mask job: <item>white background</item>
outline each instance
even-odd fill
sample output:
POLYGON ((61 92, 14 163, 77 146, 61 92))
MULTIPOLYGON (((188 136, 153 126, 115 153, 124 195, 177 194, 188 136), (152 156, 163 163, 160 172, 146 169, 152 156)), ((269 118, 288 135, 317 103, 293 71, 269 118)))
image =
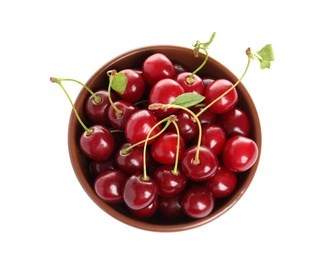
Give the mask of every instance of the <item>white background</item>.
MULTIPOLYGON (((326 75, 326 13, 322 1, 205 1, 142 1, 41 1, 2 1, 0 5, 0 39, 1 116, 0 243, 0 259, 166 259, 261 259, 326 259, 327 224, 326 201, 326 107, 325 103, 326 75), (267 43, 273 43, 276 59, 269 70, 260 70, 259 65, 253 62, 243 82, 252 96, 261 119, 263 139, 262 155, 256 176, 246 193, 236 205, 219 219, 200 228, 176 233, 157 233, 140 230, 119 222, 106 214, 91 201, 78 182, 71 167, 67 145, 67 128, 71 107, 61 89, 49 81, 50 76, 74 78, 84 82, 101 66, 109 60, 128 50, 147 45, 168 44, 191 47, 196 40, 207 41, 214 31, 218 34, 209 50, 210 55, 227 66, 237 75, 242 75, 246 62, 244 51, 248 46, 257 51, 267 43)), ((74 100, 80 88, 71 86, 68 91, 74 100)))

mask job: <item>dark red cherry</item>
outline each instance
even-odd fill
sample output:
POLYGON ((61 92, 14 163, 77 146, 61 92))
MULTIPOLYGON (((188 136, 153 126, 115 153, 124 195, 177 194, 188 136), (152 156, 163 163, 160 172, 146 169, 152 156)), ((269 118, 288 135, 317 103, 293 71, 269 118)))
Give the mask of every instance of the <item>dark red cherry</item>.
MULTIPOLYGON (((225 79, 219 79, 217 80, 216 80, 206 87, 204 97, 205 95, 205 97, 204 101, 206 105, 208 105, 227 91, 233 86, 233 83, 225 79)), ((213 112, 217 114, 221 114, 226 112, 235 106, 238 100, 238 94, 235 88, 233 88, 230 92, 214 103, 209 109, 213 112)))
MULTIPOLYGON (((174 164, 176 159, 177 149, 178 140, 178 136, 176 133, 172 132, 164 132, 153 142, 150 149, 152 158, 158 162, 162 164, 174 164)), ((186 145, 185 144, 184 140, 180 135, 179 151, 178 156, 179 154, 179 161, 180 159, 182 154, 185 150, 186 145)))
POLYGON ((190 72, 184 72, 177 74, 174 78, 181 86, 183 88, 185 93, 191 92, 193 93, 197 93, 201 95, 205 94, 204 93, 204 87, 205 89, 202 79, 197 75, 193 75, 191 79, 190 80, 190 76, 193 74, 190 72))
POLYGON ((114 106, 119 110, 118 114, 117 111, 116 111, 113 106, 110 106, 108 110, 108 118, 110 123, 112 127, 116 128, 116 129, 124 131, 126 123, 129 118, 134 112, 138 110, 138 107, 132 103, 128 101, 124 100, 118 100, 114 102, 114 106))
POLYGON ((213 211, 215 203, 215 200, 208 188, 201 184, 200 184, 193 186, 183 194, 180 201, 181 207, 184 213, 188 216, 196 219, 203 218, 207 216, 213 211))
POLYGON ((180 73, 189 71, 189 69, 186 65, 179 62, 173 61, 174 66, 175 70, 175 73, 176 75, 180 73))
MULTIPOLYGON (((158 122, 157 118, 156 117, 150 110, 146 109, 139 109, 132 114, 127 121, 125 127, 126 131, 125 132, 126 138, 129 143, 134 144, 142 141, 146 139, 149 132, 158 122)), ((159 133, 162 127, 159 125, 151 132, 150 137, 151 137, 159 133)), ((148 140, 148 144, 150 144, 156 139, 148 140)), ((139 145, 143 147, 144 144, 139 145)))
POLYGON ((250 131, 250 124, 249 119, 247 115, 242 109, 235 107, 225 113, 218 116, 217 119, 217 124, 221 126, 224 130, 226 134, 227 137, 229 138, 236 135, 240 135, 244 136, 249 137, 250 131))
MULTIPOLYGON (((214 113, 208 109, 207 109, 199 115, 198 118, 202 126, 206 124, 216 124, 217 118, 217 114, 214 113)), ((195 114, 197 114, 205 108, 202 106, 195 106, 190 108, 194 113, 195 114)))
POLYGON ((205 182, 206 188, 207 186, 215 198, 223 198, 228 196, 232 194, 236 187, 237 183, 237 178, 236 173, 228 169, 224 166, 220 165, 217 170, 215 174, 210 179, 205 182))
POLYGON ((180 168, 177 171, 177 173, 173 173, 174 167, 174 165, 164 165, 159 167, 154 171, 154 172, 152 176, 156 182, 158 186, 158 192, 161 197, 174 197, 181 193, 185 188, 187 184, 187 178, 180 168))
POLYGON ((190 179, 196 181, 204 181, 208 179, 213 176, 219 166, 219 162, 217 157, 211 149, 205 146, 200 146, 199 157, 199 162, 195 162, 197 146, 195 145, 188 148, 183 154, 181 162, 181 168, 185 175, 190 179))
POLYGON ((170 198, 160 198, 160 201, 158 210, 163 217, 168 219, 171 220, 175 220, 180 219, 185 216, 180 204, 180 199, 181 195, 180 195, 170 198))
POLYGON ((94 188, 97 195, 104 201, 110 203, 119 203, 123 202, 123 188, 125 184, 127 177, 125 173, 121 171, 116 169, 111 169, 113 170, 108 170, 101 173, 96 179, 94 183, 94 188))
POLYGON ((137 217, 141 219, 146 219, 151 217, 155 215, 158 209, 159 205, 159 198, 158 196, 154 198, 153 202, 146 207, 138 210, 135 210, 127 207, 132 214, 137 217))
POLYGON ((112 157, 111 155, 109 158, 101 161, 92 160, 89 166, 89 168, 90 176, 93 178, 91 179, 95 179, 98 175, 107 170, 111 170, 116 168, 116 166, 113 155, 112 157))
POLYGON ((175 70, 174 65, 170 59, 166 56, 163 54, 159 53, 155 53, 146 58, 142 65, 142 74, 144 79, 150 86, 154 86, 159 80, 166 78, 173 78, 175 75, 175 70))
POLYGON ((138 210, 143 209, 149 206, 155 199, 158 195, 158 188, 156 183, 150 176, 148 180, 143 180, 143 174, 139 173, 135 173, 129 177, 126 181, 123 191, 123 195, 124 201, 129 208, 134 210, 138 210))
POLYGON ((93 131, 89 135, 85 130, 80 139, 80 146, 82 151, 90 158, 94 160, 100 161, 104 160, 108 158, 113 154, 114 150, 114 140, 113 136, 106 127, 99 125, 95 125, 88 128, 93 131))

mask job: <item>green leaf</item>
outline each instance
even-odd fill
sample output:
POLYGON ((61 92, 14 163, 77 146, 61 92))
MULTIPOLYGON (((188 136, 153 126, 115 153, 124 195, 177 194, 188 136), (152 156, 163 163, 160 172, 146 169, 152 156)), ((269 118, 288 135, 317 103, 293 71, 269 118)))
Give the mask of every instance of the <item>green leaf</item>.
POLYGON ((203 101, 205 97, 197 93, 193 93, 189 92, 190 93, 185 93, 178 96, 171 104, 173 104, 185 107, 187 108, 195 105, 198 104, 203 101))
POLYGON ((205 49, 209 47, 209 46, 212 42, 216 34, 216 32, 214 32, 211 36, 209 41, 205 43, 203 43, 203 46, 205 49))
POLYGON ((121 94, 123 94, 125 90, 127 83, 127 79, 126 75, 122 72, 120 72, 113 75, 110 77, 111 83, 111 85, 112 89, 113 89, 121 94))
POLYGON ((259 54, 263 60, 268 61, 274 61, 274 52, 272 46, 272 44, 268 44, 264 46, 261 50, 256 53, 259 54))
POLYGON ((260 60, 260 67, 261 69, 270 68, 270 61, 266 60, 260 60))

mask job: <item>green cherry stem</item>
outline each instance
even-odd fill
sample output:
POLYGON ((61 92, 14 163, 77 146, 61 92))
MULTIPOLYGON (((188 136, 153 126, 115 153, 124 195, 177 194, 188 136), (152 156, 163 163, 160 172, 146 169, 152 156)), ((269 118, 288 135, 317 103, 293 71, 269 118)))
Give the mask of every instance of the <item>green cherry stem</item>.
POLYGON ((172 171, 173 174, 177 175, 178 173, 178 166, 179 158, 180 142, 180 133, 179 128, 176 122, 177 119, 176 117, 176 120, 172 121, 172 122, 174 125, 176 129, 177 136, 177 140, 176 153, 174 169, 172 171))
POLYGON ((121 115, 122 113, 123 112, 119 109, 117 107, 112 100, 110 93, 111 93, 111 89, 113 80, 113 78, 117 73, 117 71, 115 70, 110 70, 107 72, 108 78, 109 76, 108 92, 108 98, 111 105, 115 111, 117 116, 121 115))
POLYGON ((165 109, 172 108, 181 109, 186 111, 191 114, 192 117, 197 124, 198 125, 199 135, 198 140, 196 153, 193 162, 196 165, 200 163, 200 160, 199 155, 201 142, 202 136, 202 128, 201 123, 199 119, 194 112, 187 108, 183 106, 171 103, 169 104, 154 103, 149 105, 148 109, 152 110, 161 109, 165 109))
MULTIPOLYGON (((154 130, 157 127, 161 124, 165 122, 166 122, 165 129, 169 126, 170 123, 177 120, 175 115, 171 115, 161 120, 154 125, 149 131, 147 135, 144 143, 143 152, 143 175, 142 179, 146 181, 147 180, 150 178, 147 175, 146 159, 146 155, 147 145, 148 141, 151 140, 150 136, 151 134, 154 130)), ((162 133, 163 131, 161 130, 160 132, 162 133)), ((158 133, 156 136, 157 136, 160 134, 158 133)))
MULTIPOLYGON (((92 134, 93 131, 90 129, 88 129, 81 119, 74 105, 74 104, 66 90, 63 86, 61 82, 63 79, 56 78, 54 77, 50 77, 50 81, 54 83, 57 83, 61 88, 64 92, 65 94, 72 106, 72 108, 79 122, 82 126, 86 132, 87 136, 88 135, 92 134)), ((74 80, 73 80, 73 81, 77 82, 74 80)))
POLYGON ((237 81, 235 84, 234 84, 227 90, 206 106, 196 114, 196 117, 198 117, 210 107, 215 103, 226 95, 236 87, 242 80, 246 74, 250 65, 251 61, 251 55, 248 53, 249 47, 246 52, 248 59, 246 67, 242 75, 237 81))

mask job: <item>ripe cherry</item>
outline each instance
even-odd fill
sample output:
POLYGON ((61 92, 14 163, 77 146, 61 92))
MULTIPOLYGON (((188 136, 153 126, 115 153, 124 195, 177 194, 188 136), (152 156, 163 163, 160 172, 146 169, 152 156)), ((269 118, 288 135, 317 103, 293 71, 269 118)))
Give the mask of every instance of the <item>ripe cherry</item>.
POLYGON ((249 169, 253 166, 257 159, 259 153, 257 144, 251 139, 240 135, 236 135, 228 139, 225 144, 222 155, 223 160, 223 164, 229 169, 235 172, 243 172, 249 169))
POLYGON ((222 127, 219 126, 215 124, 206 124, 208 125, 204 125, 202 129, 202 133, 201 144, 211 149, 217 156, 221 154, 226 141, 227 140, 226 135, 222 127))
POLYGON ((190 72, 183 72, 181 73, 176 75, 174 78, 181 86, 184 90, 185 93, 192 92, 199 93, 197 94, 203 95, 204 93, 204 88, 205 90, 204 84, 202 80, 198 75, 194 75, 190 72))
MULTIPOLYGON (((156 139, 152 144, 150 149, 152 158, 158 162, 162 164, 173 164, 175 163, 178 141, 178 136, 176 133, 172 132, 165 132, 158 137, 156 139)), ((181 136, 180 138, 179 149, 179 159, 181 158, 181 154, 185 151, 185 147, 186 147, 184 140, 181 136)))
POLYGON ((152 178, 148 177, 145 181, 141 173, 135 173, 129 177, 126 181, 123 191, 123 195, 124 201, 128 207, 134 210, 138 210, 143 209, 150 205, 155 199, 158 195, 158 188, 156 182, 152 178))
POLYGON ((215 174, 210 179, 205 182, 206 188, 207 186, 215 198, 224 198, 232 194, 236 187, 237 183, 237 178, 236 173, 228 169, 223 165, 220 165, 217 170, 215 174))
POLYGON ((207 124, 216 124, 217 118, 217 114, 214 113, 208 109, 205 109, 204 111, 204 106, 198 105, 200 106, 195 106, 190 108, 196 115, 201 112, 202 112, 198 117, 198 118, 200 121, 202 126, 206 125, 207 124))
POLYGON ((212 211, 214 209, 215 201, 213 196, 209 190, 205 185, 199 184, 194 186, 193 186, 186 191, 181 198, 180 202, 183 212, 188 216, 192 218, 198 219, 201 218, 208 216, 212 211))
POLYGON ((144 208, 137 210, 132 209, 128 207, 127 207, 132 214, 137 217, 141 219, 146 219, 151 217, 156 214, 157 211, 159 206, 159 198, 158 196, 154 198, 153 202, 144 208))
POLYGON ((173 78, 175 75, 175 70, 174 65, 170 59, 168 57, 161 53, 155 53, 146 58, 142 65, 142 74, 144 79, 150 86, 154 86, 159 80, 166 78, 173 78))
POLYGON ((231 88, 233 87, 233 83, 228 80, 224 79, 219 79, 217 80, 216 80, 206 87, 205 92, 205 99, 204 101, 207 106, 210 105, 208 109, 217 114, 221 114, 226 112, 235 106, 238 100, 238 94, 235 88, 231 88), (229 91, 229 93, 228 93, 223 96, 222 95, 227 91, 229 91), (215 101, 219 96, 222 96, 219 100, 215 101), (210 104, 211 102, 215 102, 211 105, 210 104))
POLYGON ((116 169, 116 165, 113 156, 108 157, 110 158, 101 161, 91 160, 89 167, 90 176, 91 176, 93 180, 99 175, 103 172, 109 170, 116 169))
POLYGON ((125 173, 121 171, 116 169, 111 169, 113 170, 108 170, 101 173, 96 179, 94 183, 94 188, 96 193, 100 198, 106 202, 111 203, 119 203, 123 202, 123 188, 125 184, 127 177, 125 173))
POLYGON ((180 204, 181 193, 180 195, 170 198, 164 198, 162 197, 161 196, 158 210, 163 217, 170 220, 175 220, 180 219, 185 216, 180 204))

